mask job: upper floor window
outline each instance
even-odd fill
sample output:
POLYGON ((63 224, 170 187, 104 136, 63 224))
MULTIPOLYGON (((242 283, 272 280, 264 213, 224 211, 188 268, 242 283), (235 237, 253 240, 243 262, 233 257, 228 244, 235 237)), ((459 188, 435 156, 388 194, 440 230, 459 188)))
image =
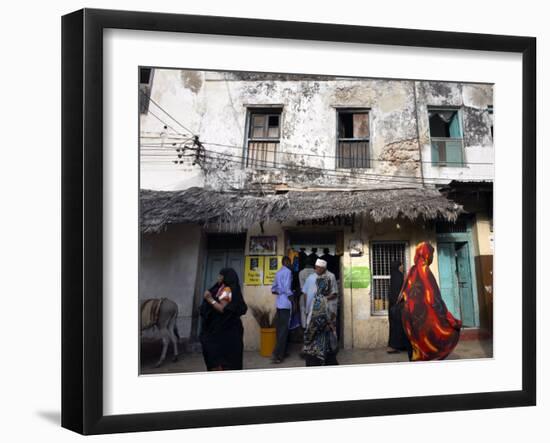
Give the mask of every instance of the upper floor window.
POLYGON ((462 128, 460 120, 460 114, 458 110, 442 109, 431 109, 429 112, 429 123, 431 143, 432 164, 439 166, 460 167, 464 166, 463 139, 462 128))
POLYGON ((369 144, 370 140, 369 119, 369 114, 367 110, 362 110, 353 109, 349 110, 338 110, 338 139, 336 161, 336 168, 370 168, 369 155, 369 144))
POLYGON ((149 68, 139 67, 139 105, 140 113, 145 114, 147 113, 149 106, 149 97, 151 93, 151 88, 153 73, 153 69, 149 68))
POLYGON ((249 110, 248 117, 248 133, 247 142, 246 167, 272 167, 276 165, 280 140, 281 116, 281 108, 269 109, 255 109, 249 110))

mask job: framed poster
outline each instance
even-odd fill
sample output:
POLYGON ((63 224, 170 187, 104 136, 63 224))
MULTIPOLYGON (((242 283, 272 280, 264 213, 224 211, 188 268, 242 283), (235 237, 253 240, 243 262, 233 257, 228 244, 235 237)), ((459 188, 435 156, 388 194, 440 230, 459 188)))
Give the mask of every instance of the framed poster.
POLYGON ((265 273, 264 264, 265 257, 261 256, 246 256, 245 263, 245 272, 244 283, 245 285, 256 286, 262 285, 264 278, 265 273))
POLYGON ((282 265, 282 260, 283 256, 271 256, 269 257, 265 257, 264 262, 264 274, 263 285, 270 286, 274 283, 275 275, 282 265))
POLYGON ((536 42, 534 38, 247 19, 85 9, 63 17, 62 40, 63 64, 63 269, 62 426, 84 434, 91 434, 534 405, 536 401, 535 228, 536 42), (298 272, 280 281, 281 286, 309 274, 301 288, 319 303, 303 303, 307 317, 324 315, 334 334, 318 341, 320 331, 310 329, 299 349, 290 348, 281 370, 258 358, 256 350, 240 353, 242 343, 256 343, 260 329, 246 306, 287 307, 285 286, 276 300, 260 276, 277 244, 258 245, 250 239, 281 235, 303 246, 298 272), (212 365, 202 359, 216 344, 216 335, 207 334, 221 324, 234 326, 229 355, 214 353, 212 365), (404 341, 389 353, 359 353, 354 351, 384 347, 397 334, 404 341), (336 382, 330 392, 297 388, 329 377, 336 382), (363 254, 354 254, 346 246, 353 239, 363 242, 363 254), (362 360, 358 355, 384 355, 384 361, 362 360), (502 252, 514 245, 514 261, 502 252), (300 349, 315 359, 299 360, 300 349), (164 339, 150 331, 156 324, 164 339), (380 380, 375 385, 363 383, 366 378, 380 380), (328 219, 350 223, 316 223, 328 219), (245 251, 247 243, 259 252, 245 251))
POLYGON ((251 236, 249 242, 249 253, 259 255, 276 255, 277 251, 277 236, 251 236))

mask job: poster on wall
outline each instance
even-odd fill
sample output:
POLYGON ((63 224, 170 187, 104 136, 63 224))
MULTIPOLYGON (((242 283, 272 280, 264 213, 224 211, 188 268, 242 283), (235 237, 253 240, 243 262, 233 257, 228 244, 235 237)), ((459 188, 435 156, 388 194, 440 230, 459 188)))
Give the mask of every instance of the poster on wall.
POLYGON ((275 279, 275 275, 282 265, 282 256, 275 256, 271 257, 265 257, 264 264, 264 275, 263 284, 267 286, 268 285, 272 285, 275 279))
POLYGON ((277 236, 251 236, 249 243, 249 253, 256 255, 275 255, 277 251, 277 236))
POLYGON ((347 267, 347 265, 344 269, 344 282, 343 284, 344 288, 355 288, 360 289, 369 288, 371 281, 371 273, 369 267, 363 266, 347 267))
POLYGON ((262 285, 264 269, 264 257, 260 256, 246 256, 245 263, 245 269, 244 284, 251 286, 258 286, 262 285))

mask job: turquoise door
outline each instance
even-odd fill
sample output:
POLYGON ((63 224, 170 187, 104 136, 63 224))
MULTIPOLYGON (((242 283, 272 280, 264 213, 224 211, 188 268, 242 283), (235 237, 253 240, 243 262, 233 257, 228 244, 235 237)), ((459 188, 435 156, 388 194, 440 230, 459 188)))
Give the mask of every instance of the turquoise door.
POLYGON ((226 257, 226 266, 234 269, 239 277, 239 281, 242 287, 243 283, 244 263, 244 255, 243 251, 228 251, 226 257))
POLYGON ((204 290, 211 288, 216 282, 220 270, 226 267, 226 256, 225 252, 214 252, 210 251, 208 254, 206 266, 204 286, 204 290))
POLYGON ((204 286, 205 290, 213 286, 216 282, 220 270, 227 267, 233 268, 239 277, 239 280, 242 287, 244 267, 244 251, 233 251, 208 251, 206 263, 205 277, 204 286))
MULTIPOLYGON (((222 268, 231 267, 237 272, 242 289, 244 268, 244 250, 211 250, 207 252, 206 267, 204 277, 203 288, 199 302, 199 307, 202 300, 202 295, 217 282, 217 278, 222 268)), ((202 323, 202 318, 199 317, 198 322, 198 334, 200 334, 202 323)))
POLYGON ((455 247, 454 243, 444 243, 438 243, 438 258, 439 280, 439 284, 442 297, 448 309, 456 318, 460 318, 460 306, 458 294, 458 289, 456 268, 455 247))
POLYGON ((463 243, 456 243, 456 263, 461 317, 464 326, 469 327, 475 326, 475 314, 473 298, 472 283, 468 242, 463 243))

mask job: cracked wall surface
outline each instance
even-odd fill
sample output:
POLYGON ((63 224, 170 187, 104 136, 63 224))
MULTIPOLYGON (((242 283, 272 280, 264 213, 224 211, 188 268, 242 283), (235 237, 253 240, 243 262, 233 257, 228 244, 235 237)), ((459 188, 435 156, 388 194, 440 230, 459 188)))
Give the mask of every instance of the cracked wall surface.
MULTIPOLYGON (((142 136, 147 135, 158 143, 160 132, 164 134, 166 156, 156 163, 152 160, 142 162, 142 186, 154 189, 182 189, 191 185, 203 185, 214 189, 271 187, 282 184, 294 187, 317 186, 367 186, 385 180, 391 185, 416 184, 422 175, 442 179, 465 178, 492 179, 492 167, 481 164, 493 162, 493 145, 488 107, 492 105, 492 85, 423 81, 348 78, 339 77, 158 69, 155 74, 150 96, 164 109, 149 108, 172 127, 163 128, 163 123, 149 114, 141 115, 142 136), (280 141, 277 151, 277 164, 261 170, 243 167, 247 141, 247 109, 260 106, 282 108, 280 141), (471 164, 464 168, 434 167, 429 160, 431 155, 428 112, 431 107, 448 107, 459 110, 464 136, 464 149, 466 161, 471 164), (370 131, 370 168, 352 170, 336 168, 337 142, 337 112, 344 107, 368 110, 370 131), (183 141, 184 136, 197 135, 203 144, 206 161, 202 168, 187 156, 181 164, 170 164, 171 149, 177 146, 193 146, 191 142, 170 145, 171 134, 183 141), (168 117, 163 111, 167 111, 173 118, 168 117)), ((195 151, 189 150, 185 153, 190 156, 195 151)))

